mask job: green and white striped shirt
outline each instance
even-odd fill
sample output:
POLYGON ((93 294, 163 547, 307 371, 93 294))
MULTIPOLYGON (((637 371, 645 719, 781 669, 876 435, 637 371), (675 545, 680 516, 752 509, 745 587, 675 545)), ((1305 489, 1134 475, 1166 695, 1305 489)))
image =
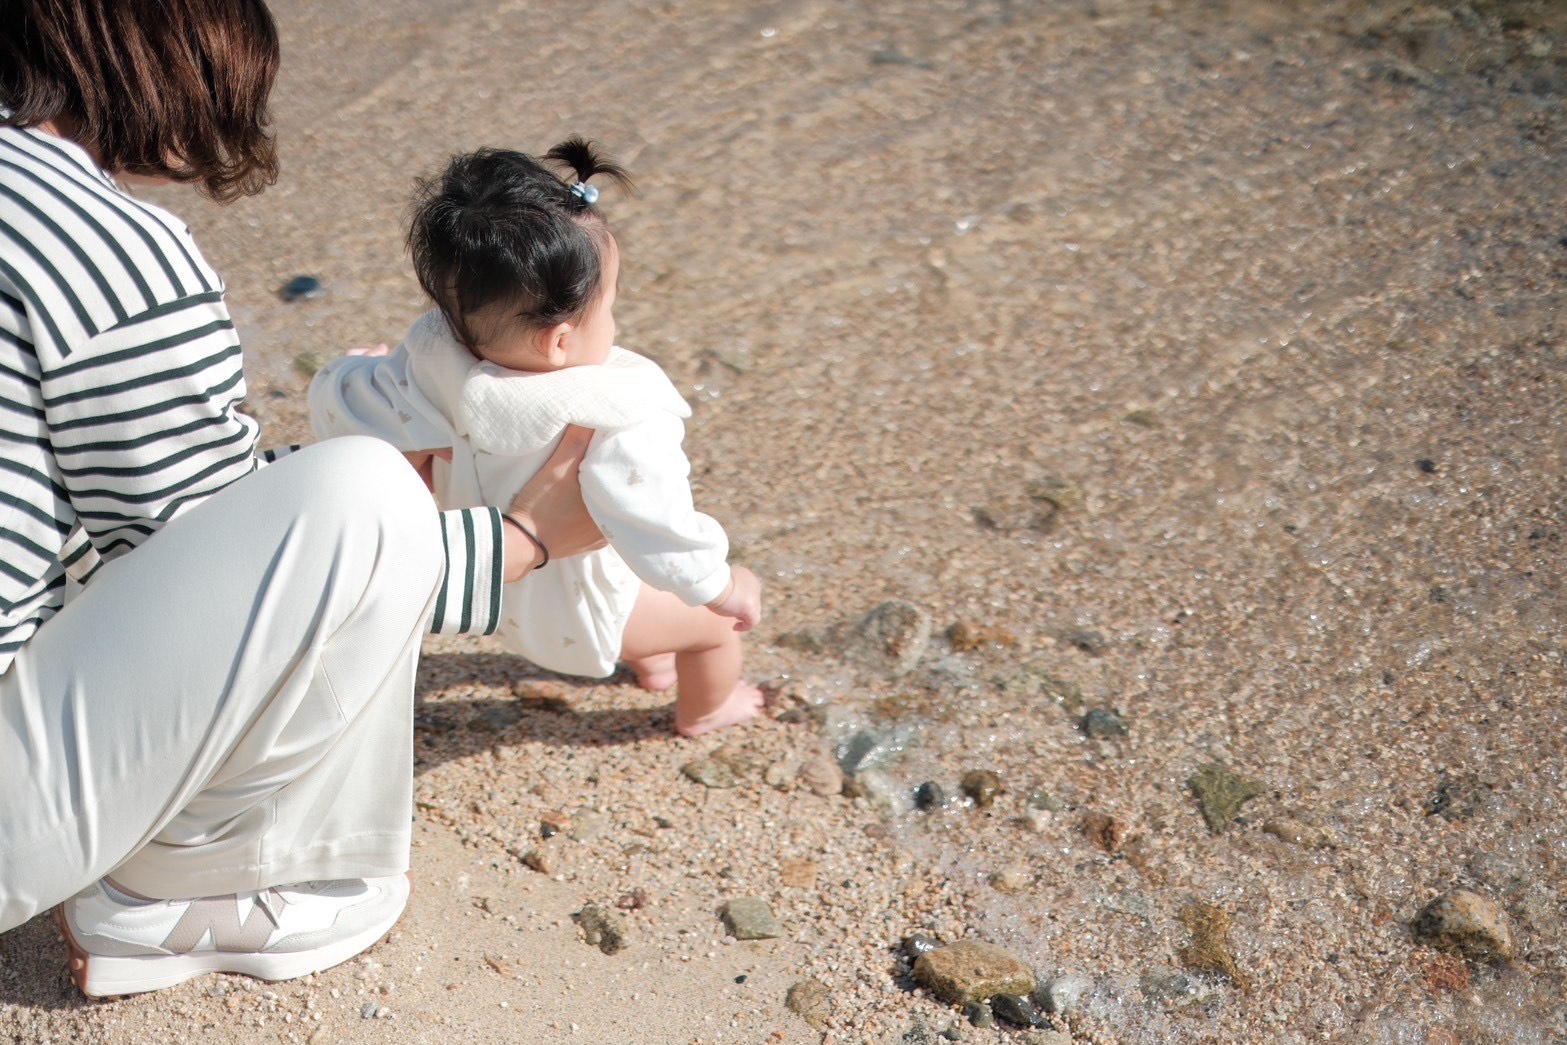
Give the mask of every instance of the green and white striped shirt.
MULTIPOLYGON (((274 454, 256 452, 257 424, 236 409, 245 396, 240 344, 225 305, 223 283, 202 258, 184 225, 165 211, 127 195, 77 145, 42 132, 0 125, 0 674, 6 670, 20 647, 63 603, 67 573, 133 549, 175 515, 254 470, 274 454)), ((441 513, 448 567, 430 630, 492 632, 499 621, 502 535, 498 510, 482 508, 441 513)))

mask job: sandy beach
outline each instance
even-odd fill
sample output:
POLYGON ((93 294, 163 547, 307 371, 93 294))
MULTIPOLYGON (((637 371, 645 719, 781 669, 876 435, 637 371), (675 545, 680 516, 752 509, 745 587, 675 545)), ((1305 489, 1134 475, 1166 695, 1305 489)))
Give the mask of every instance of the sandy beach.
POLYGON ((0 936, 0 1039, 30 1042, 994 1043, 1351 1042, 1441 1045, 1567 1041, 1567 589, 1567 357, 1562 346, 1567 268, 1567 9, 1550 2, 1019 0, 524 3, 520 0, 273 0, 286 50, 274 108, 284 174, 271 191, 223 209, 174 189, 150 195, 185 218, 227 287, 266 444, 309 441, 303 394, 313 368, 349 347, 396 341, 424 307, 401 246, 401 217, 415 177, 480 144, 541 152, 572 132, 598 139, 638 181, 599 203, 621 243, 620 342, 661 362, 694 407, 686 441, 697 499, 767 586, 767 616, 746 652, 770 705, 757 724, 694 740, 673 735, 669 695, 543 673, 480 639, 430 639, 418 678, 414 900, 393 936, 345 966, 289 984, 210 976, 155 995, 95 1004, 74 993, 51 919, 0 936), (915 980, 909 936, 1003 947, 1037 980, 1037 1024, 998 1004, 963 1009, 915 980), (1456 889, 1480 898, 1486 955, 1431 934, 1427 905, 1456 889), (736 940, 721 910, 760 899, 779 923, 773 939, 736 940), (299 274, 320 279, 320 296, 285 302, 278 289, 299 274))

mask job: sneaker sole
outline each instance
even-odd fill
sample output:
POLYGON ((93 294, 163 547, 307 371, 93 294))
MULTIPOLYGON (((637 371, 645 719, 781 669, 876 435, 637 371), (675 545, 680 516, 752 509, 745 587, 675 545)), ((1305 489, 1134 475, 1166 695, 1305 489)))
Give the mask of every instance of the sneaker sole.
POLYGON ((265 952, 224 952, 116 957, 91 954, 77 941, 62 903, 54 912, 69 951, 68 967, 71 978, 83 995, 99 1000, 164 989, 198 976, 219 972, 245 975, 268 981, 293 979, 336 966, 369 949, 387 935, 403 913, 412 887, 405 875, 402 901, 388 919, 351 937, 305 951, 271 953, 265 952))

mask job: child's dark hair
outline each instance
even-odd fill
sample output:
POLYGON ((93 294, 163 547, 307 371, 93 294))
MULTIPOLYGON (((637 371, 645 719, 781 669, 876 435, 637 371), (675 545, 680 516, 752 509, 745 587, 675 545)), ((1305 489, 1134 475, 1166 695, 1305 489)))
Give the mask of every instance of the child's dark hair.
POLYGON ((602 260, 609 232, 591 203, 598 195, 588 180, 599 175, 628 188, 632 184, 626 172, 603 156, 594 143, 574 135, 546 152, 544 159, 573 174, 575 185, 569 185, 536 159, 516 151, 488 148, 455 157, 438 177, 421 180, 411 208, 407 243, 419 282, 440 309, 458 340, 474 352, 496 329, 475 330, 473 315, 493 305, 505 305, 508 319, 527 329, 543 329, 580 319, 601 293, 602 260))

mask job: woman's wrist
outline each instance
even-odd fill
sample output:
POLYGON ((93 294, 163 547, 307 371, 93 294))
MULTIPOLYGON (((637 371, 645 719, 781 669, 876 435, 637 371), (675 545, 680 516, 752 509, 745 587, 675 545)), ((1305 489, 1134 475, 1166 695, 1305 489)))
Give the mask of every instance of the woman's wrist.
POLYGON ((509 584, 547 564, 550 558, 548 550, 536 533, 531 518, 526 513, 513 509, 501 513, 503 531, 506 535, 503 544, 504 580, 509 584))

